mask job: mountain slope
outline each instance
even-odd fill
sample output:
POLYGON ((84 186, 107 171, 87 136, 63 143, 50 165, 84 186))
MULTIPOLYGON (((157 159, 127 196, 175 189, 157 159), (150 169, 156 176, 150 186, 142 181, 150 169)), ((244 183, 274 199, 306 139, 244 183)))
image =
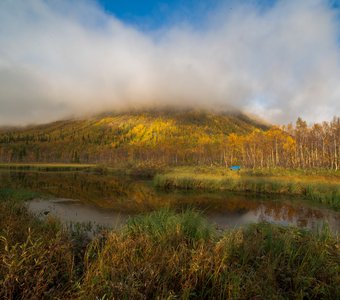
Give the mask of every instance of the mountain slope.
POLYGON ((53 123, 22 128, 4 129, 0 133, 0 162, 81 162, 108 163, 113 164, 130 162, 130 163, 146 161, 168 164, 188 163, 218 155, 225 139, 230 133, 245 134, 257 129, 266 129, 266 126, 239 113, 215 113, 204 111, 185 110, 180 111, 172 110, 139 111, 120 113, 110 113, 88 119, 59 121, 53 123))

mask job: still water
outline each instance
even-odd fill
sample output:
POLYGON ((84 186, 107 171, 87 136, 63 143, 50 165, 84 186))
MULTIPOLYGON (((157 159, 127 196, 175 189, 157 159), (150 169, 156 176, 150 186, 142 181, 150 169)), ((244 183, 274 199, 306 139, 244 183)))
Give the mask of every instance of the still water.
POLYGON ((177 191, 166 192, 154 188, 151 181, 138 180, 122 176, 104 175, 81 172, 43 172, 21 171, 0 171, 0 187, 23 188, 39 192, 49 196, 33 200, 27 203, 30 210, 44 217, 49 216, 58 217, 63 223, 76 222, 90 222, 95 225, 118 228, 123 224, 129 216, 165 207, 180 209, 191 207, 201 210, 206 217, 220 228, 231 228, 251 223, 263 221, 314 229, 321 227, 326 221, 334 233, 340 233, 340 213, 318 206, 309 203, 300 199, 275 196, 262 197, 245 194, 234 194, 226 192, 216 193, 189 192, 177 191))

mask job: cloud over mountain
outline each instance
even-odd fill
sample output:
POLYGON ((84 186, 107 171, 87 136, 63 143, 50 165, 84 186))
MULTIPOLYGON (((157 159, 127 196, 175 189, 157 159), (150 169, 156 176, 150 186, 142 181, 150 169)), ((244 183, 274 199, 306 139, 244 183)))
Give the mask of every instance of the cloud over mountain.
POLYGON ((327 119, 340 112, 340 57, 338 24, 336 12, 324 1, 279 1, 270 8, 264 10, 254 5, 220 5, 218 9, 209 13, 202 26, 197 26, 183 22, 163 26, 156 31, 146 31, 125 23, 107 13, 94 1, 17 0, 13 1, 5 0, 0 3, 0 125, 49 121, 64 117, 132 107, 162 105, 172 105, 211 108, 228 108, 233 107, 259 115, 270 121, 277 122, 293 121, 299 115, 312 121, 327 119))

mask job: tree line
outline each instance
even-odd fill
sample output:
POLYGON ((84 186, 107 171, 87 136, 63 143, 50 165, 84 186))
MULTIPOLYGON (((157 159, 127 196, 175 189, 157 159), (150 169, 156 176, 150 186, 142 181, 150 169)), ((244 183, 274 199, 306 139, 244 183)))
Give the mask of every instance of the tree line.
POLYGON ((275 126, 268 129, 254 128, 247 128, 243 130, 233 130, 233 134, 225 130, 220 130, 218 126, 212 130, 210 126, 201 127, 191 124, 178 124, 168 120, 156 120, 137 123, 122 123, 116 126, 106 126, 95 123, 85 122, 76 122, 68 126, 59 125, 53 130, 21 132, 0 132, 0 162, 57 162, 100 163, 112 165, 128 164, 133 165, 147 164, 154 165, 213 165, 224 166, 239 165, 249 168, 270 168, 275 167, 308 169, 313 168, 340 169, 340 117, 335 117, 330 122, 316 123, 308 126, 306 122, 299 117, 295 123, 282 126, 275 126))
POLYGON ((226 148, 226 162, 230 164, 242 164, 248 167, 256 168, 271 167, 298 168, 325 168, 338 170, 340 165, 340 118, 335 116, 331 122, 316 123, 310 126, 299 117, 294 125, 290 124, 280 127, 274 127, 267 131, 254 130, 253 132, 247 135, 241 135, 232 134, 227 137, 226 148))

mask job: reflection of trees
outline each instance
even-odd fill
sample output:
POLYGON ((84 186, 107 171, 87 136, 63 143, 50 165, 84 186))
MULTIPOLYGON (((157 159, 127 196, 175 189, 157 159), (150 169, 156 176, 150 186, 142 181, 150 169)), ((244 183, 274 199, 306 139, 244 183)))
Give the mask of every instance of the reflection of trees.
POLYGON ((257 216, 260 221, 270 221, 272 220, 276 222, 288 222, 296 225, 302 227, 313 227, 321 221, 329 219, 330 220, 334 218, 337 220, 340 220, 340 216, 334 216, 329 213, 316 208, 307 207, 302 205, 294 205, 290 203, 284 202, 275 202, 273 203, 267 202, 264 204, 262 203, 257 210, 257 216))
POLYGON ((62 173, 50 172, 0 172, 0 187, 24 188, 47 193, 60 198, 78 199, 95 204, 102 207, 112 208, 121 211, 140 211, 151 210, 166 206, 175 208, 192 207, 211 213, 233 214, 238 217, 250 212, 254 213, 259 219, 264 221, 287 222, 303 226, 311 227, 322 220, 331 219, 339 223, 340 216, 319 209, 306 206, 302 204, 285 201, 263 200, 240 194, 233 194, 219 193, 211 194, 174 192, 170 193, 158 192, 143 182, 137 182, 124 178, 77 172, 66 172, 62 173))
POLYGON ((101 176, 93 174, 65 172, 64 173, 48 172, 11 172, 7 173, 0 173, 1 182, 0 184, 2 187, 23 188, 29 189, 52 195, 56 197, 63 198, 79 199, 83 201, 94 203, 99 206, 108 207, 123 207, 129 204, 138 203, 144 203, 153 199, 154 195, 153 191, 145 185, 122 179, 112 176, 101 176))

